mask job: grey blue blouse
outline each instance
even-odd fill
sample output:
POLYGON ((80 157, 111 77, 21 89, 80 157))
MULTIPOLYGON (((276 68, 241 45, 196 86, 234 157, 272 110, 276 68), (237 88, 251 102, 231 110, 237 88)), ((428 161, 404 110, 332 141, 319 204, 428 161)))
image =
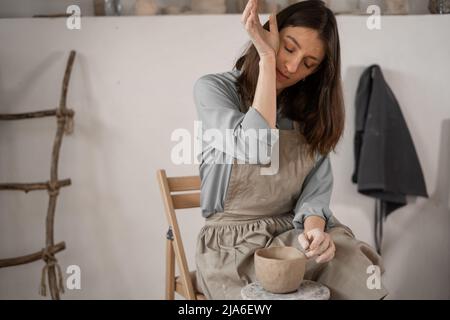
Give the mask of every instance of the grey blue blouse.
MULTIPOLYGON (((201 122, 201 132, 197 132, 197 138, 202 140, 201 152, 197 155, 199 163, 199 170, 201 181, 201 188, 200 203, 203 217, 207 217, 217 212, 223 212, 224 205, 229 179, 231 175, 232 162, 214 161, 221 157, 232 157, 244 161, 252 160, 256 163, 265 164, 271 160, 262 158, 261 154, 271 154, 265 151, 270 147, 270 142, 261 140, 253 141, 258 145, 259 152, 248 146, 250 142, 249 136, 244 134, 247 129, 264 130, 271 130, 270 126, 258 111, 250 106, 247 113, 242 113, 239 108, 241 101, 237 91, 236 80, 240 73, 239 69, 226 72, 204 75, 195 82, 193 92, 198 117, 201 122), (218 143, 213 139, 205 140, 203 133, 209 129, 217 129, 225 136, 230 133, 235 146, 231 149, 226 147, 226 143, 218 143)), ((303 223, 305 218, 311 215, 323 217, 327 223, 327 228, 331 227, 331 219, 332 213, 329 207, 333 183, 332 170, 329 155, 323 156, 317 154, 315 165, 303 182, 301 194, 295 206, 293 224, 296 228, 303 229, 303 223)), ((293 129, 293 121, 283 117, 277 112, 277 129, 293 129)))

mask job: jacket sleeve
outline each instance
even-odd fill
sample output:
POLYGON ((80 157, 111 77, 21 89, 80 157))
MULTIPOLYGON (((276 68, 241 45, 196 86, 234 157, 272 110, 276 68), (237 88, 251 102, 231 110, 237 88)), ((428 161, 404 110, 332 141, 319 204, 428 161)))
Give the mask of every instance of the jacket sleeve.
POLYGON ((334 226, 331 218, 333 214, 329 207, 333 185, 333 177, 331 164, 329 155, 323 156, 320 155, 316 157, 316 163, 304 180, 301 193, 294 210, 295 215, 293 221, 294 226, 299 229, 304 229, 304 222, 305 218, 312 215, 322 217, 326 222, 325 230, 326 230, 334 226))
POLYGON ((201 140, 202 146, 202 151, 208 150, 216 155, 208 155, 216 160, 225 154, 247 163, 265 164, 270 164, 271 148, 275 141, 271 130, 279 130, 277 129, 271 129, 268 123, 258 111, 251 106, 247 113, 242 113, 239 108, 239 101, 237 96, 227 84, 220 80, 215 78, 213 74, 203 76, 196 81, 194 85, 194 99, 199 120, 201 121, 202 131, 197 133, 197 139, 201 140))

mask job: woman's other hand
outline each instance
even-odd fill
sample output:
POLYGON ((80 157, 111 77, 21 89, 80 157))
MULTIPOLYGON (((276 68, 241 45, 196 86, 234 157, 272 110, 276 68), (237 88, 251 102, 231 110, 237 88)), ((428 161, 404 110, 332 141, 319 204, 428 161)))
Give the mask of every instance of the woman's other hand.
POLYGON ((324 263, 329 261, 333 259, 335 254, 335 245, 329 233, 325 232, 319 228, 315 228, 303 233, 298 236, 298 241, 305 251, 307 258, 312 258, 316 257, 315 261, 318 263, 324 263))
POLYGON ((241 21, 250 37, 261 59, 268 56, 271 57, 276 57, 279 49, 279 33, 275 14, 270 14, 269 21, 270 31, 265 30, 260 23, 258 12, 258 0, 249 0, 243 12, 241 21))

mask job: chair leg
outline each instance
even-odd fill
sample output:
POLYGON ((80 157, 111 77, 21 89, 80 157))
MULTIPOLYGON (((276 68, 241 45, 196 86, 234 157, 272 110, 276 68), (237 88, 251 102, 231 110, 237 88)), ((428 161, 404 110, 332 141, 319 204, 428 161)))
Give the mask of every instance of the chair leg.
POLYGON ((166 300, 174 300, 175 288, 175 260, 173 244, 173 240, 167 239, 166 242, 166 300))

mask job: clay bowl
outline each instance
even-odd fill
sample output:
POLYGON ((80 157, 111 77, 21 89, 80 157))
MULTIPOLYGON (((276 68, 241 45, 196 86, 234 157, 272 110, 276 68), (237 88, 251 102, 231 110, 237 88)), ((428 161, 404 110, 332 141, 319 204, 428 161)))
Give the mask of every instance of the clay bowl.
POLYGON ((287 293, 295 291, 299 288, 304 276, 307 258, 303 253, 294 247, 270 247, 256 250, 254 257, 255 259, 255 265, 256 279, 266 291, 273 293, 287 293))

